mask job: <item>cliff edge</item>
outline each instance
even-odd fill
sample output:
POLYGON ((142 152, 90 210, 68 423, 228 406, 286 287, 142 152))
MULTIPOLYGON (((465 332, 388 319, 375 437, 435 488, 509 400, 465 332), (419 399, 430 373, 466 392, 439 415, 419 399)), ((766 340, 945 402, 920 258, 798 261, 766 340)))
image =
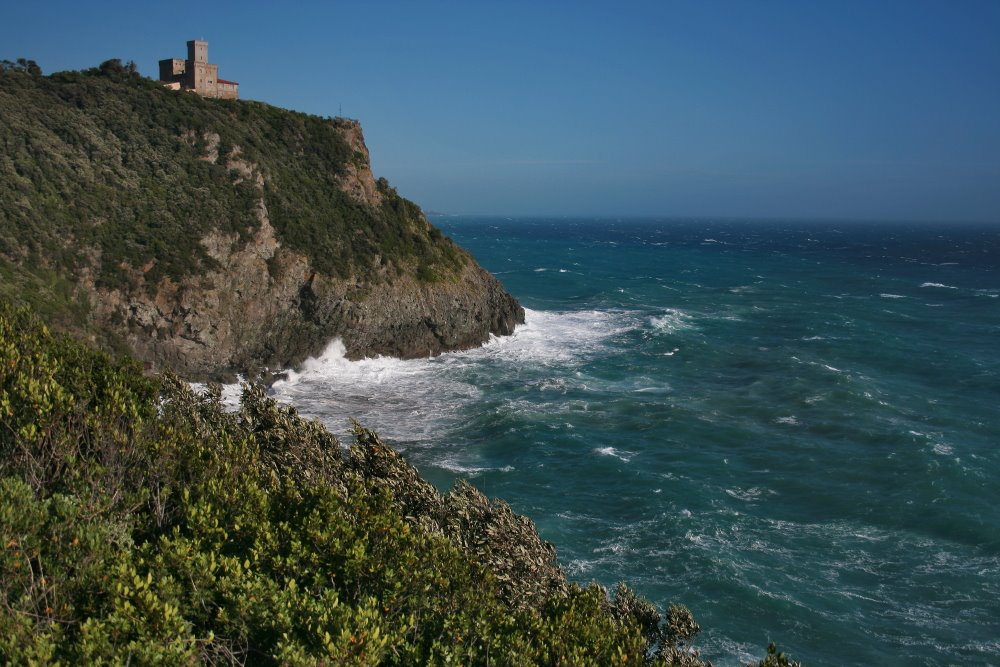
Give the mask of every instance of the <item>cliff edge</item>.
POLYGON ((321 350, 332 338, 341 337, 351 359, 380 354, 416 358, 479 345, 493 335, 508 335, 524 318, 523 308, 473 258, 430 224, 419 208, 373 174, 360 123, 353 120, 312 116, 249 101, 208 99, 165 89, 108 61, 95 70, 41 76, 20 71, 0 71, 0 144, 5 146, 0 162, 0 295, 35 306, 50 322, 105 347, 126 347, 153 369, 171 369, 193 380, 288 367, 321 350))

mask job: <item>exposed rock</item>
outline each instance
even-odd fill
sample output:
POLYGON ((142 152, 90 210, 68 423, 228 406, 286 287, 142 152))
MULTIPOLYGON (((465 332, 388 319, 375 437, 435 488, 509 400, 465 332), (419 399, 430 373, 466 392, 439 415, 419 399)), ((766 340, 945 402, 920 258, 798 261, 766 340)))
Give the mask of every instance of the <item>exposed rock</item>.
MULTIPOLYGON (((494 277, 468 257, 460 275, 435 282, 420 281, 413 275, 384 276, 380 279, 342 279, 317 272, 306 257, 283 246, 275 234, 262 196, 255 211, 259 227, 249 240, 214 230, 200 240, 218 268, 177 282, 165 278, 155 285, 147 285, 142 269, 122 268, 131 273, 130 288, 102 289, 85 280, 96 321, 103 327, 124 328, 124 338, 137 357, 153 369, 168 368, 190 379, 224 379, 235 373, 254 375, 267 368, 275 370, 292 366, 321 351, 334 337, 342 338, 349 358, 384 355, 406 358, 424 357, 481 345, 492 335, 509 335, 524 318, 524 310, 494 277)), ((340 179, 343 188, 360 202, 375 207, 381 198, 368 165, 368 155, 358 123, 338 118, 334 123, 358 155, 340 179)), ((226 158, 226 165, 237 181, 250 181, 263 192, 264 178, 255 166, 241 159, 238 146, 226 158)), ((213 162, 218 159, 219 135, 207 134, 202 138, 213 162)), ((193 144, 198 138, 188 133, 183 140, 193 144)))
POLYGON ((375 180, 370 168, 370 154, 364 141, 360 122, 343 118, 336 118, 333 122, 336 129, 344 139, 354 154, 345 166, 345 174, 341 179, 341 188, 359 202, 372 207, 378 206, 381 202, 381 197, 377 189, 375 180))

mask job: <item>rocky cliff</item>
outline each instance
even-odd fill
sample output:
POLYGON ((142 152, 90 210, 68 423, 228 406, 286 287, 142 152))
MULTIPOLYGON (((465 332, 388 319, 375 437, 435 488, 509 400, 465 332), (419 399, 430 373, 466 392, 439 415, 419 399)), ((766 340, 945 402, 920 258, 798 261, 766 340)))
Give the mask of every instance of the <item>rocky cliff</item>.
MULTIPOLYGON (((350 358, 380 355, 414 358, 478 346, 492 335, 509 335, 524 318, 524 310, 496 279, 460 249, 460 269, 432 282, 417 279, 415 264, 409 270, 377 270, 364 276, 337 277, 318 270, 308 256, 283 245, 270 221, 264 195, 266 180, 259 167, 240 158, 240 146, 232 146, 229 156, 219 156, 220 136, 209 132, 202 138, 207 162, 223 161, 235 180, 253 183, 260 195, 254 210, 258 224, 249 239, 241 239, 239 233, 208 232, 199 241, 217 268, 176 281, 164 276, 154 284, 147 283, 140 272, 125 266, 134 274, 124 287, 107 288, 88 279, 80 282, 93 306, 92 317, 97 326, 119 329, 135 355, 155 368, 169 368, 191 378, 220 377, 235 372, 248 373, 288 367, 321 350, 332 338, 341 337, 350 358)), ((338 176, 338 187, 361 205, 376 211, 382 198, 368 162, 368 152, 359 122, 338 118, 332 123, 354 152, 364 156, 338 176)), ((189 134, 183 138, 192 146, 200 138, 189 134)), ((419 223, 431 227, 421 213, 419 223)))
POLYGON ((153 369, 170 368, 193 380, 292 366, 339 336, 352 358, 381 354, 412 358, 480 345, 492 335, 508 335, 523 318, 523 309, 486 270, 432 226, 420 210, 372 173, 360 123, 345 119, 322 119, 251 102, 207 100, 161 88, 135 76, 102 66, 100 70, 42 77, 10 72, 0 76, 0 109, 10 121, 0 138, 7 147, 0 163, 0 192, 10 199, 0 212, 0 271, 38 276, 33 285, 41 295, 46 279, 69 280, 75 298, 89 305, 70 327, 98 342, 122 342, 153 369))

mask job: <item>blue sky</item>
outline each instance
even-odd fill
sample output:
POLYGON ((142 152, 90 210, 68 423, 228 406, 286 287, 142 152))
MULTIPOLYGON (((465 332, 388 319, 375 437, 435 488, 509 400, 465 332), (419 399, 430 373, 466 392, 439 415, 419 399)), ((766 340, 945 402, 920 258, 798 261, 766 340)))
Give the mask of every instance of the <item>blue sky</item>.
POLYGON ((0 26, 0 58, 32 57, 47 72, 90 67, 112 56, 137 62, 142 73, 155 77, 158 58, 183 57, 187 39, 205 38, 222 77, 241 82, 241 96, 324 116, 342 114, 362 120, 375 171, 425 208, 452 213, 514 215, 695 216, 1000 221, 1000 2, 993 0, 916 1, 570 2, 507 2, 258 2, 174 3, 20 2, 3 2, 0 26))

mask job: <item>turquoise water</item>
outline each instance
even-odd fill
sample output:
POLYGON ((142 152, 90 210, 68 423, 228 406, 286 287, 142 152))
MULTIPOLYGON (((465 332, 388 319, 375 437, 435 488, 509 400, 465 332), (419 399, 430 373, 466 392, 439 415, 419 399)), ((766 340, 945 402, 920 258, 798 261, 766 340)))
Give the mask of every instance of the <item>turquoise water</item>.
POLYGON ((434 222, 494 272, 528 309, 526 326, 479 349, 415 362, 386 359, 346 362, 337 343, 273 392, 343 433, 351 416, 377 429, 442 489, 463 476, 533 519, 573 579, 611 584, 622 579, 658 604, 687 603, 703 626, 700 648, 719 665, 734 665, 761 653, 770 640, 809 664, 1000 664, 1000 227, 870 224, 437 218, 434 222))

